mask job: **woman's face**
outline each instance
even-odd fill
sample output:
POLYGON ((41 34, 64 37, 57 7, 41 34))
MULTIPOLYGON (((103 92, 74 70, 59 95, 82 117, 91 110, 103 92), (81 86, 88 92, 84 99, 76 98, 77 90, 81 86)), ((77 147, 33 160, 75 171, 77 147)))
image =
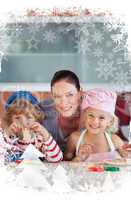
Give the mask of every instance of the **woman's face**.
POLYGON ((61 115, 65 117, 69 117, 73 116, 76 112, 78 108, 80 100, 80 92, 79 92, 74 84, 66 82, 65 80, 62 80, 55 83, 52 88, 52 94, 55 104, 56 108, 61 115))

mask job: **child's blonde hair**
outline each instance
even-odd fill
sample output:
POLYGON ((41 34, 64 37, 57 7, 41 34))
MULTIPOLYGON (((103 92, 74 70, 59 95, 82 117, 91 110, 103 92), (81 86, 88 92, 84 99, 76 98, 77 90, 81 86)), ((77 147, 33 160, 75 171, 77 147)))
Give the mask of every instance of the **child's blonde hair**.
POLYGON ((106 132, 108 132, 110 134, 116 133, 118 131, 119 121, 117 116, 115 114, 114 116, 113 114, 112 119, 110 126, 107 127, 106 132))
POLYGON ((25 99, 18 99, 16 100, 10 105, 5 112, 4 116, 3 117, 3 122, 6 127, 10 126, 12 122, 12 119, 13 115, 21 114, 25 114, 27 116, 30 114, 34 116, 35 120, 40 123, 42 123, 42 122, 45 117, 45 116, 37 104, 33 104, 29 101, 25 99))

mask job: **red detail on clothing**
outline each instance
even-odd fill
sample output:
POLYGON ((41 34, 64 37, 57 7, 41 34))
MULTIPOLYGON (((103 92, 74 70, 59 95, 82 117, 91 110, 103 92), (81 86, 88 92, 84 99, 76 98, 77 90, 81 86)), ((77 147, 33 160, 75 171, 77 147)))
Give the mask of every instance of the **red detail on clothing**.
POLYGON ((23 145, 35 144, 35 140, 34 142, 27 142, 18 140, 18 144, 23 145))
POLYGON ((44 154, 45 153, 46 158, 48 161, 49 162, 55 163, 59 162, 63 159, 63 155, 60 149, 55 140, 51 137, 50 137, 46 143, 43 143, 42 148, 42 150, 44 146, 46 146, 45 150, 44 154))
POLYGON ((59 149, 57 153, 49 157, 53 158, 57 158, 60 153, 61 150, 59 149))
POLYGON ((16 160, 15 163, 19 164, 24 160, 16 160))
POLYGON ((46 146, 50 146, 54 140, 53 141, 53 137, 50 142, 45 144, 46 146))
MULTIPOLYGON (((50 149, 45 150, 48 152, 53 152, 56 148, 58 146, 56 142, 54 146, 55 147, 53 147, 50 149)), ((53 143, 53 142, 52 141, 52 143, 53 143)))

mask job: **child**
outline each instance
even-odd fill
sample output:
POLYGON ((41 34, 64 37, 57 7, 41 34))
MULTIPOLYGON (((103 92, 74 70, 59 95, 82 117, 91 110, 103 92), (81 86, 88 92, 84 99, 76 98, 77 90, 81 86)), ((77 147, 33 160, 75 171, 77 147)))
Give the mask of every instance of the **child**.
POLYGON ((15 92, 11 95, 7 101, 6 106, 6 110, 3 119, 4 135, 6 139, 8 135, 8 140, 7 142, 11 144, 14 149, 13 155, 14 153, 16 157, 17 157, 21 156, 28 145, 31 144, 35 145, 43 154, 43 156, 47 161, 52 162, 57 162, 61 161, 63 157, 60 149, 53 138, 52 137, 48 132, 41 124, 42 121, 45 116, 43 116, 43 112, 41 112, 40 108, 39 108, 37 99, 29 92, 23 91, 18 91, 20 92, 15 92))
MULTIPOLYGON (((83 96, 82 109, 82 116, 84 120, 85 130, 81 132, 75 132, 70 136, 68 141, 67 144, 67 148, 64 155, 66 160, 83 161, 84 161, 88 158, 94 155, 100 156, 100 154, 96 154, 98 153, 102 153, 104 155, 103 153, 108 152, 115 152, 115 158, 117 154, 115 150, 117 150, 121 155, 122 157, 127 156, 127 152, 122 148, 123 144, 123 141, 115 134, 112 133, 115 132, 117 119, 114 114, 116 101, 116 93, 108 91, 101 89, 93 89, 86 92, 84 98, 83 96)), ((113 154, 111 154, 113 157, 114 158, 113 154)))

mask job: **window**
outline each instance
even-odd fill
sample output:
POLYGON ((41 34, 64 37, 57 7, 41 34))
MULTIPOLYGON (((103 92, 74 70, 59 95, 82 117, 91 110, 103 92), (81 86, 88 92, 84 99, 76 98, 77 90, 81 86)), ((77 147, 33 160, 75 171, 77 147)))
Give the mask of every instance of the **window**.
POLYGON ((17 18, 1 25, 0 38, 0 50, 5 52, 5 56, 2 60, 2 71, 0 74, 0 82, 19 82, 42 83, 48 83, 55 72, 60 69, 70 69, 77 73, 82 83, 111 84, 126 85, 131 83, 131 76, 130 63, 128 58, 127 41, 127 34, 124 23, 118 20, 112 23, 111 18, 105 16, 107 15, 97 16, 85 16, 70 16, 66 17, 60 16, 49 16, 17 18))

